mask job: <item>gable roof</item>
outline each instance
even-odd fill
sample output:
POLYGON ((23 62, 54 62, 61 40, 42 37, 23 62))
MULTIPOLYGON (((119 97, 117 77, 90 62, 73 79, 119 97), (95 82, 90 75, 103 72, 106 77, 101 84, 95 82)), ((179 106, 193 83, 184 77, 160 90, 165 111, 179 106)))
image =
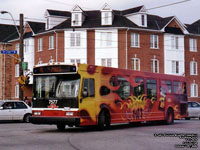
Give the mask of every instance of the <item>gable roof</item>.
POLYGON ((200 20, 197 20, 197 21, 191 24, 186 24, 188 32, 192 34, 200 34, 200 20))
POLYGON ((122 11, 122 15, 126 15, 136 13, 141 11, 141 9, 145 6, 143 5, 141 6, 140 6, 133 8, 127 9, 122 11))
MULTIPOLYGON (((14 25, 0 24, 0 42, 2 43, 6 43, 11 40, 13 39, 17 39, 19 37, 18 34, 18 33, 15 26, 14 25)), ((20 27, 18 26, 17 26, 18 28, 20 27)))
POLYGON ((40 22, 36 22, 28 21, 27 22, 34 33, 35 34, 45 31, 45 23, 40 22))
MULTIPOLYGON (((144 6, 141 6, 137 7, 124 10, 112 10, 113 18, 113 20, 112 25, 102 25, 101 22, 101 10, 96 10, 84 11, 85 18, 83 23, 82 26, 76 26, 78 27, 71 26, 71 13, 73 13, 73 9, 72 12, 67 12, 68 16, 70 16, 68 20, 66 20, 49 30, 47 31, 57 30, 57 29, 61 30, 68 29, 74 30, 75 29, 87 28, 91 29, 100 28, 130 28, 146 30, 153 30, 161 32, 171 33, 178 34, 182 34, 187 32, 184 25, 174 16, 166 17, 164 18, 156 15, 152 15, 146 14, 147 16, 147 26, 145 27, 139 26, 127 18, 127 15, 140 12, 145 8, 144 6), (177 28, 166 28, 170 22, 174 19, 183 31, 177 28)), ((77 7, 81 8, 77 4, 74 8, 77 7)))

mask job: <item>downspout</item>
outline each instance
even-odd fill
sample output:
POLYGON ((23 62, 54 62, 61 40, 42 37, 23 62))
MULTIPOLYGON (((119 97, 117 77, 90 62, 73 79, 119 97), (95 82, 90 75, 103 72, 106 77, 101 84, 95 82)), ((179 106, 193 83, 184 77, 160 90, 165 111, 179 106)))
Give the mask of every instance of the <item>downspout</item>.
POLYGON ((6 83, 6 72, 5 65, 6 67, 5 59, 6 59, 4 54, 4 82, 3 87, 4 85, 3 92, 3 100, 5 100, 6 92, 5 93, 6 83))
MULTIPOLYGON (((6 96, 6 89, 5 91, 6 87, 6 58, 4 53, 4 77, 3 88, 4 86, 3 91, 3 100, 5 100, 6 96)), ((6 49, 6 42, 4 46, 5 46, 6 49)), ((4 49, 4 48, 3 47, 3 49, 4 49)))
POLYGON ((53 32, 56 34, 56 62, 58 62, 58 36, 56 31, 53 32))
POLYGON ((126 31, 126 69, 128 69, 128 35, 129 27, 126 31))

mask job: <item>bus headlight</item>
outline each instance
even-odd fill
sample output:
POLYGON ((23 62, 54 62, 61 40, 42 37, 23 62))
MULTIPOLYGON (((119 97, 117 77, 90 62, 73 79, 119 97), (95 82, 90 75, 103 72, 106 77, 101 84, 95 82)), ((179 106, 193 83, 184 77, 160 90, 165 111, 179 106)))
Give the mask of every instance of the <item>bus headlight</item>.
POLYGON ((38 116, 42 115, 41 114, 41 112, 34 112, 33 115, 38 116))
POLYGON ((66 112, 66 116, 73 116, 75 114, 72 112, 66 112))

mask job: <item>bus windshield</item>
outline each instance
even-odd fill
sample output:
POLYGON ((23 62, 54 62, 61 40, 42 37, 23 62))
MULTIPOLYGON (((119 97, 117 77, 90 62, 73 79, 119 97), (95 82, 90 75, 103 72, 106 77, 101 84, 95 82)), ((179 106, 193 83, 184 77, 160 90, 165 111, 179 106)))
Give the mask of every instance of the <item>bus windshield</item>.
POLYGON ((35 76, 34 85, 34 97, 38 98, 42 98, 46 99, 51 98, 74 98, 78 97, 79 88, 80 82, 80 76, 76 74, 72 74, 74 75, 57 75, 39 76, 35 76))

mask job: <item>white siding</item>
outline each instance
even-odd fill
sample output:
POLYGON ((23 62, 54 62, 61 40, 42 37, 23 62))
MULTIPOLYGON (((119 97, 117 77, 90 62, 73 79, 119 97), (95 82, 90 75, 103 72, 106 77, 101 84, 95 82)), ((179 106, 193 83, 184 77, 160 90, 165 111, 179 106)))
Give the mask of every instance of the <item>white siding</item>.
POLYGON ((127 18, 139 26, 147 27, 147 15, 146 14, 142 14, 138 13, 140 14, 136 14, 128 16, 127 17, 127 18), (142 15, 144 15, 144 25, 142 25, 142 15))
MULTIPOLYGON (((26 46, 26 51, 24 51, 24 62, 28 62, 28 69, 29 71, 25 73, 33 72, 31 71, 33 71, 34 61, 34 38, 30 38, 23 40, 25 41, 24 44, 25 42, 28 43, 27 48, 26 46)), ((33 84, 33 76, 30 76, 30 80, 29 84, 33 84)))
POLYGON ((95 30, 95 65, 100 65, 102 64, 101 60, 104 59, 112 59, 112 67, 118 68, 118 30, 116 29, 112 29, 114 30, 95 30), (103 41, 103 43, 104 43, 106 39, 102 39, 102 33, 111 33, 111 41, 109 43, 111 42, 111 45, 108 44, 108 46, 101 45, 103 41))
POLYGON ((173 74, 172 71, 172 61, 179 61, 179 73, 175 75, 184 75, 185 73, 185 68, 184 49, 184 36, 182 35, 165 34, 164 34, 164 73, 169 74, 173 74), (173 36, 178 37, 178 49, 175 49, 177 48, 173 46, 172 38, 173 36))
POLYGON ((65 31, 65 39, 64 43, 65 53, 65 63, 69 64, 71 63, 71 59, 80 59, 80 63, 87 63, 87 32, 86 30, 84 31, 65 31), (70 43, 71 41, 71 33, 80 33, 80 46, 74 46, 72 47, 70 43))
POLYGON ((55 17, 50 17, 49 15, 48 19, 48 23, 46 23, 46 29, 50 29, 59 24, 66 20, 67 20, 67 18, 55 17))

